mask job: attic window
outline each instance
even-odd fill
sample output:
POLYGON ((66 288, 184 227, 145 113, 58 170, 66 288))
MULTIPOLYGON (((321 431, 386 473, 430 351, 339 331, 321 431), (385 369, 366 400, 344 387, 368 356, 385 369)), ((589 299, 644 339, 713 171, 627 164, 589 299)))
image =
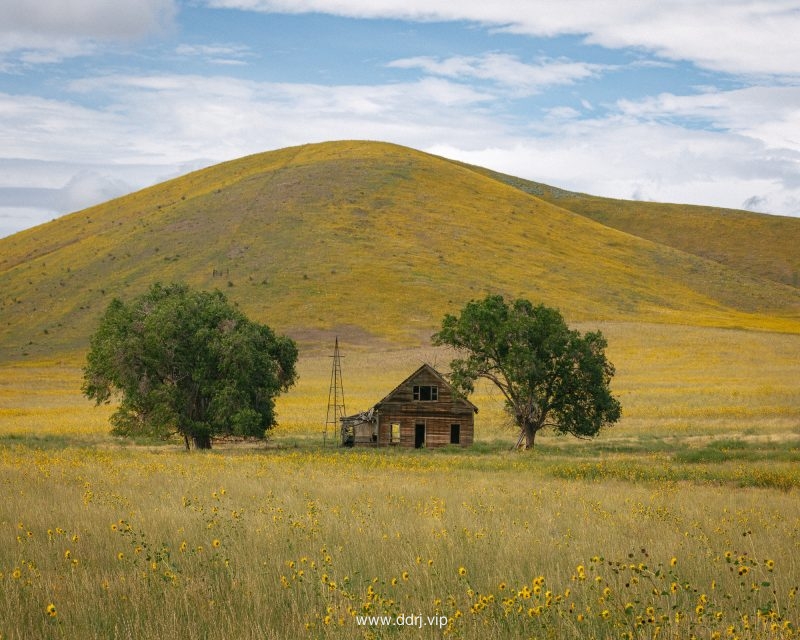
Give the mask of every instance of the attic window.
POLYGON ((417 401, 438 401, 438 387, 430 385, 415 385, 413 388, 413 399, 417 401))

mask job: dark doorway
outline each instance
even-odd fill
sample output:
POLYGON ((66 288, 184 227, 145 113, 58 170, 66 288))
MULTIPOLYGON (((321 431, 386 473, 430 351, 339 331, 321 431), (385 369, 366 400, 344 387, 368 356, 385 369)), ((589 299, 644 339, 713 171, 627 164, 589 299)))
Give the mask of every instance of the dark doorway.
POLYGON ((450 431, 450 444, 460 444, 460 424, 451 424, 450 431))
POLYGON ((423 448, 425 441, 425 424, 415 424, 415 448, 423 448))

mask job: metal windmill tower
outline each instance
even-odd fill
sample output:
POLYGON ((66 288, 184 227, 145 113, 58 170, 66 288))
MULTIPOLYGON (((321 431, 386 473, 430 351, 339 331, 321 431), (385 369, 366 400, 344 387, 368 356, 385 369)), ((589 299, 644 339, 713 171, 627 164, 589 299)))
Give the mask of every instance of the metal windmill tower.
POLYGON ((329 426, 333 430, 332 434, 338 443, 340 436, 340 418, 346 415, 342 377, 341 366, 341 358, 337 336, 335 340, 332 369, 324 436, 324 445, 327 445, 328 434, 329 426))

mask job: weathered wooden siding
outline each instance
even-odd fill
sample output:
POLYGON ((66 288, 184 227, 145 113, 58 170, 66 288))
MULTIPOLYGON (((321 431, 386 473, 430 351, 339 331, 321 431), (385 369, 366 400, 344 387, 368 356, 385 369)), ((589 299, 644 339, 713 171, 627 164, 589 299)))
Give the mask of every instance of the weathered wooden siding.
POLYGON ((472 446, 474 439, 474 417, 476 409, 470 402, 456 396, 450 386, 441 375, 428 365, 423 365, 370 410, 371 419, 377 420, 377 443, 372 436, 372 423, 359 424, 355 429, 355 446, 396 446, 414 448, 417 444, 417 425, 424 425, 424 440, 419 444, 426 447, 450 446, 452 425, 459 425, 458 446, 472 446), (392 424, 399 424, 399 439, 392 440, 392 424), (436 389, 435 396, 431 391, 432 387, 436 389), (414 391, 416 386, 418 390, 416 398, 414 391))
POLYGON ((430 415, 432 416, 416 415, 410 416, 406 414, 381 414, 379 429, 380 446, 391 445, 391 423, 400 423, 400 441, 398 445, 402 447, 415 447, 416 437, 416 425, 421 424, 425 426, 425 436, 424 447, 432 447, 447 446, 451 444, 451 425, 459 424, 459 446, 471 446, 474 441, 474 417, 468 414, 445 416, 430 415))
POLYGON ((377 441, 373 438, 374 426, 372 423, 361 423, 355 426, 354 431, 355 438, 354 443, 355 446, 377 446, 377 441))

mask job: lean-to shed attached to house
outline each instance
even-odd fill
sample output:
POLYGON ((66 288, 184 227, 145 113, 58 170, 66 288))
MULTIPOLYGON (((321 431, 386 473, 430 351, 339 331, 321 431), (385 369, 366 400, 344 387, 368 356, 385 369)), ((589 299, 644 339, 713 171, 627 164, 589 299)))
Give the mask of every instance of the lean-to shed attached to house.
POLYGON ((458 396, 444 378, 430 365, 424 364, 373 407, 367 411, 341 418, 343 444, 347 446, 369 446, 436 447, 449 445, 470 446, 474 439, 474 417, 478 410, 471 402, 458 396))

